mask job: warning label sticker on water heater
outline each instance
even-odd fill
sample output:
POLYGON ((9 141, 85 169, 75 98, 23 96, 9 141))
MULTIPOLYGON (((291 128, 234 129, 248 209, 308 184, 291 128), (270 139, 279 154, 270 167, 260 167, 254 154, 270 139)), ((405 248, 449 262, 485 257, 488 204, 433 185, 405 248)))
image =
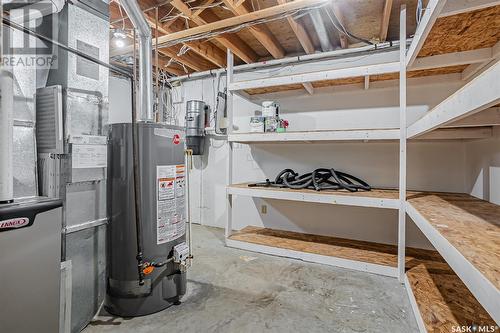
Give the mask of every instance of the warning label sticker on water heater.
POLYGON ((185 231, 185 165, 164 165, 162 166, 157 166, 157 244, 161 244, 172 241, 184 235, 185 231))

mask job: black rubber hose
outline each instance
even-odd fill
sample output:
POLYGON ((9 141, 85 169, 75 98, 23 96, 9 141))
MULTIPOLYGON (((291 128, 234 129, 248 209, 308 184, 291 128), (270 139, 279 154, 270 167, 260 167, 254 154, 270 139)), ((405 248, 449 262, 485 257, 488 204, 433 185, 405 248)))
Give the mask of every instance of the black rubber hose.
POLYGON ((371 186, 362 180, 352 175, 341 172, 337 172, 337 174, 352 180, 358 183, 358 184, 354 185, 357 187, 364 190, 369 191, 371 190, 371 186))
POLYGON ((250 187, 271 187, 297 189, 313 189, 317 191, 324 190, 337 190, 344 189, 353 192, 360 190, 370 191, 371 187, 364 181, 354 176, 334 169, 318 168, 313 171, 313 172, 300 175, 291 169, 284 169, 277 175, 274 182, 269 181, 267 178, 266 182, 251 184, 247 185, 250 187))
POLYGON ((331 172, 332 176, 339 185, 343 188, 351 192, 355 192, 358 190, 355 188, 350 186, 339 178, 335 170, 332 167, 331 172))
POLYGON ((282 171, 276 176, 275 181, 276 184, 283 183, 282 177, 286 174, 292 174, 294 177, 298 175, 294 170, 290 169, 285 169, 282 171))

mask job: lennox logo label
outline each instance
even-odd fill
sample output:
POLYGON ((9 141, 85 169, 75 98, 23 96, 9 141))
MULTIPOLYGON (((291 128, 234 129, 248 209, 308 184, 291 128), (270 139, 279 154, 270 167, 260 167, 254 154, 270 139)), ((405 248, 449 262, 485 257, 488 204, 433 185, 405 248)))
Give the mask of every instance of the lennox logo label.
POLYGON ((178 144, 180 143, 181 138, 179 134, 175 134, 173 138, 172 142, 177 145, 178 144))
POLYGON ((29 219, 25 217, 21 217, 23 218, 17 218, 0 221, 0 229, 20 228, 29 224, 29 219))

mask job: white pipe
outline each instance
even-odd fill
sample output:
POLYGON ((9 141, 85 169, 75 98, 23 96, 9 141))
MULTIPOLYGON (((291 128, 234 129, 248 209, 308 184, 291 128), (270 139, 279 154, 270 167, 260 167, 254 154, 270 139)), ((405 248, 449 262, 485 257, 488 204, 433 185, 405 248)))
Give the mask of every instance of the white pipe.
POLYGON ((8 202, 13 200, 13 84, 12 73, 2 69, 0 72, 0 202, 8 202))
POLYGON ((145 18, 143 13, 136 0, 121 0, 120 4, 124 9, 138 34, 139 46, 139 94, 138 98, 139 106, 139 111, 137 114, 138 121, 153 121, 153 116, 152 71, 152 66, 151 62, 152 54, 152 38, 151 29, 145 18))
MULTIPOLYGON (((248 71, 253 69, 270 67, 313 60, 332 58, 359 53, 380 50, 386 50, 392 47, 398 46, 399 42, 386 42, 375 45, 369 45, 356 48, 333 50, 335 51, 317 53, 271 60, 236 66, 234 68, 234 72, 241 72, 248 71)), ((218 73, 226 73, 226 68, 220 68, 222 69, 211 70, 189 74, 172 78, 170 82, 182 81, 194 79, 215 75, 218 73)))
POLYGON ((30 5, 28 5, 20 8, 12 9, 9 14, 9 19, 14 22, 20 24, 24 22, 30 21, 49 15, 60 12, 63 8, 67 0, 42 0, 38 2, 30 5))

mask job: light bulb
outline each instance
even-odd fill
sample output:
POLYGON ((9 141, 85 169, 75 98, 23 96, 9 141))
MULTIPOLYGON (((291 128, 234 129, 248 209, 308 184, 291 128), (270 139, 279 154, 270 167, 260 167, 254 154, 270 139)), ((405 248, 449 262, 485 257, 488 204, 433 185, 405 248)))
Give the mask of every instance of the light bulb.
POLYGON ((123 48, 125 45, 125 41, 123 39, 117 38, 116 38, 114 43, 116 47, 121 48, 123 48))

